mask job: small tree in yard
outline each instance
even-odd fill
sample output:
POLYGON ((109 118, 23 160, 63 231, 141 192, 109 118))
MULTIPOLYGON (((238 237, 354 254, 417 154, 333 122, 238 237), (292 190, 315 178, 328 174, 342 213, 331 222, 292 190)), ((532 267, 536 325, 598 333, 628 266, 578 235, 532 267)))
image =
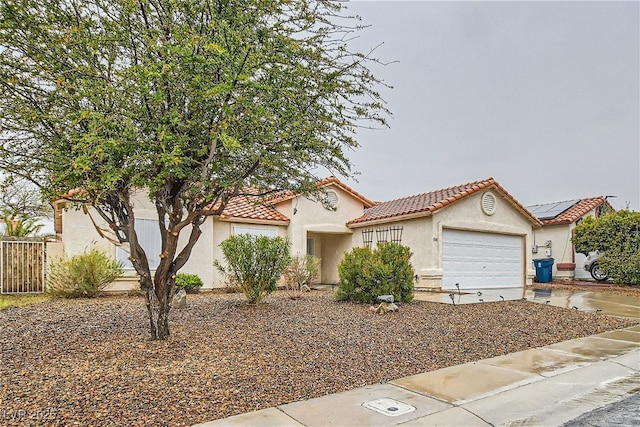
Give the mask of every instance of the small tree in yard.
POLYGON ((355 248, 346 255, 338 267, 340 280, 336 295, 337 300, 357 301, 373 303, 379 295, 394 294, 394 301, 407 302, 413 300, 413 278, 414 270, 410 263, 411 253, 410 249, 397 243, 381 243, 373 252, 369 247, 355 248))
POLYGON ((573 241, 577 252, 586 254, 596 251, 602 251, 603 255, 598 261, 602 269, 617 283, 623 283, 635 285, 640 285, 640 212, 632 212, 624 211, 611 212, 597 218, 587 217, 576 226, 573 241))
POLYGON ((25 179, 9 175, 0 180, 0 215, 4 218, 16 219, 19 218, 51 218, 53 215, 53 210, 49 204, 43 202, 40 190, 37 186, 25 179))
POLYGON ((37 183, 49 199, 64 197, 74 203, 94 208, 112 231, 114 239, 129 246, 130 258, 146 297, 152 339, 166 339, 169 335, 168 319, 177 273, 185 264, 201 234, 201 226, 208 217, 221 214, 230 198, 242 196, 251 185, 253 195, 262 196, 272 191, 287 190, 320 198, 315 171, 324 170, 349 178, 353 173, 343 150, 357 147, 355 131, 358 127, 384 125, 387 112, 375 87, 380 83, 367 68, 375 59, 366 54, 350 51, 347 42, 360 27, 344 17, 340 3, 328 0, 49 0, 0 0, 0 168, 37 183), (136 210, 131 197, 138 189, 146 189, 156 209, 161 245, 160 262, 153 275, 135 229, 136 210))
POLYGON ((271 238, 264 236, 254 236, 246 234, 232 236, 221 243, 227 266, 225 267, 216 261, 215 264, 219 271, 229 279, 234 286, 238 286, 244 294, 248 303, 257 303, 276 289, 278 280, 291 260, 288 240, 279 237, 271 238))
POLYGON ((313 281, 319 277, 320 271, 320 259, 312 255, 304 255, 298 254, 292 258, 291 262, 284 272, 285 284, 286 291, 291 299, 296 299, 302 296, 303 289, 305 286, 309 287, 313 281))

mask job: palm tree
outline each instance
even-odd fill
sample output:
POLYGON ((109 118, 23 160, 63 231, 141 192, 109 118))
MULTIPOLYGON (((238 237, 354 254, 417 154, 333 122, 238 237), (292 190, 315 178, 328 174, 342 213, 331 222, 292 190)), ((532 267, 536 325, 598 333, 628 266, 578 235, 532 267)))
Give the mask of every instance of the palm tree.
POLYGON ((20 217, 16 219, 9 217, 5 217, 2 219, 4 222, 6 227, 4 233, 2 233, 6 236, 19 237, 24 237, 36 235, 39 230, 43 227, 43 223, 38 223, 38 219, 32 218, 20 217))

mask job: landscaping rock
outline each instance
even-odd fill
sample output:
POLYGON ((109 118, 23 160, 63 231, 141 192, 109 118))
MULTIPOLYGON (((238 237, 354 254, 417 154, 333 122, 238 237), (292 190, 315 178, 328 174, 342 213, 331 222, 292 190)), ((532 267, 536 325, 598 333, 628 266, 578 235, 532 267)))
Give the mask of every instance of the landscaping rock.
POLYGON ((381 295, 377 297, 377 301, 379 302, 390 303, 394 303, 394 296, 392 295, 381 295))
POLYGON ((180 289, 174 296, 172 304, 172 308, 181 309, 183 309, 187 307, 186 295, 187 295, 185 290, 184 289, 180 289))
POLYGON ((165 341, 151 341, 144 296, 117 296, 69 300, 58 300, 0 311, 0 424, 14 426, 189 426, 242 413, 385 382, 402 377, 590 335, 640 323, 636 321, 523 301, 490 302, 457 306, 419 301, 402 304, 402 310, 391 316, 372 315, 367 304, 337 302, 332 291, 313 291, 300 300, 290 300, 285 292, 274 292, 263 304, 247 305, 242 294, 201 293, 189 297, 189 309, 170 311, 171 336, 165 341))
POLYGON ((371 307, 371 310, 376 312, 380 314, 385 314, 389 312, 397 312, 399 308, 396 304, 392 303, 382 302, 377 307, 375 306, 371 307))

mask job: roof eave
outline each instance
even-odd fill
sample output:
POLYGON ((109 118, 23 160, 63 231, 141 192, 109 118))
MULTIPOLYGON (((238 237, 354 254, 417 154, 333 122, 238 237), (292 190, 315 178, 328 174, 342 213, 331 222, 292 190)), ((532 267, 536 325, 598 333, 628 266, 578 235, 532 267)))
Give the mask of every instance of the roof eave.
POLYGON ((225 222, 231 222, 251 224, 268 225, 279 225, 288 226, 290 222, 289 218, 288 220, 276 220, 258 219, 246 218, 242 217, 224 216, 212 216, 217 220, 225 222))
POLYGON ((397 222, 407 220, 432 216, 432 212, 429 210, 423 211, 407 214, 389 217, 367 220, 361 222, 353 223, 347 223, 347 227, 352 228, 359 228, 369 226, 373 226, 386 223, 397 222))

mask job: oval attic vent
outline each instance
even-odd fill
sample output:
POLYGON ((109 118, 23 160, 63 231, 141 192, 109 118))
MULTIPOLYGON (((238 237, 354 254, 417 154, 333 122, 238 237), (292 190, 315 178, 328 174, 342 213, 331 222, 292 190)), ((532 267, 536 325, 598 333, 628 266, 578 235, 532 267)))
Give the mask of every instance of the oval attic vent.
POLYGON ((496 206, 496 200, 495 196, 491 193, 489 192, 485 192, 487 193, 484 193, 481 200, 481 204, 483 212, 487 215, 491 215, 495 212, 496 206))
POLYGON ((329 209, 330 210, 335 210, 337 207, 338 202, 338 198, 337 194, 333 191, 327 191, 325 197, 324 204, 325 208, 329 209))

